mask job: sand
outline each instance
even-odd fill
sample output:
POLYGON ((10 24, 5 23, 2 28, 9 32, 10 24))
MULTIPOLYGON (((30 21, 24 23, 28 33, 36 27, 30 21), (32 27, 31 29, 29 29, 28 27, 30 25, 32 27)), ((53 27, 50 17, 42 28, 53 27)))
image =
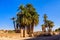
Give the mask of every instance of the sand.
POLYGON ((19 37, 21 38, 17 38, 13 37, 15 38, 4 37, 0 37, 0 40, 21 40, 30 39, 32 37, 27 37, 23 38, 19 37))
POLYGON ((18 38, 20 37, 0 37, 0 40, 60 40, 60 35, 56 35, 58 36, 54 36, 44 37, 38 37, 34 38, 30 37, 20 38, 22 37, 18 38))
POLYGON ((0 40, 60 40, 60 35, 55 35, 57 36, 53 36, 45 37, 46 36, 42 37, 34 37, 36 38, 28 37, 23 38, 19 37, 21 38, 17 37, 10 37, 12 38, 8 37, 0 37, 0 40))
POLYGON ((0 40, 19 40, 30 39, 32 37, 23 37, 25 38, 21 37, 20 38, 20 33, 0 33, 0 40))

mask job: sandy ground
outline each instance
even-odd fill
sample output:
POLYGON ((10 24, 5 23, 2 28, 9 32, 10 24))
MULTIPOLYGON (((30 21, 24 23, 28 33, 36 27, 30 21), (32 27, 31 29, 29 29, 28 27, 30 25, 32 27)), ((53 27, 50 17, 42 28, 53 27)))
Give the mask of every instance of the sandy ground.
POLYGON ((30 39, 32 37, 23 37, 25 38, 21 37, 20 38, 20 33, 0 33, 0 40, 19 40, 30 39))
POLYGON ((23 38, 19 37, 21 38, 18 37, 14 38, 16 37, 11 38, 13 37, 9 38, 11 37, 0 37, 0 40, 60 40, 60 35, 55 35, 57 36, 53 36, 45 37, 46 36, 42 37, 37 37, 33 38, 29 37, 23 38))
POLYGON ((33 38, 31 37, 24 37, 26 38, 20 37, 20 34, 14 34, 16 33, 10 34, 12 33, 8 34, 4 33, 0 33, 0 40, 60 40, 60 35, 52 36, 50 36, 46 37, 48 36, 44 37, 46 36, 40 37, 42 36, 33 38))
POLYGON ((19 40, 30 39, 30 37, 22 38, 14 38, 4 37, 0 37, 0 40, 19 40))

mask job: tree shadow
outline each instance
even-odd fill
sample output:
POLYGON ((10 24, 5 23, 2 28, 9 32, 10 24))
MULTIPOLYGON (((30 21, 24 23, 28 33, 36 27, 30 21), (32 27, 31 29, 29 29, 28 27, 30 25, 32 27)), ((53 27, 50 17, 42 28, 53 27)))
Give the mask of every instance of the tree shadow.
POLYGON ((47 36, 43 35, 45 36, 33 37, 35 38, 25 39, 26 40, 60 40, 60 35, 51 36, 47 36))

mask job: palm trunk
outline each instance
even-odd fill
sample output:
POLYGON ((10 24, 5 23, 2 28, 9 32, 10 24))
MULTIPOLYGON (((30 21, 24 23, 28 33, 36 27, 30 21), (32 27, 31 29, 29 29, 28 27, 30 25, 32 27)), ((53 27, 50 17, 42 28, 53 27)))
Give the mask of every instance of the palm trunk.
POLYGON ((34 30, 34 26, 31 26, 31 32, 32 34, 34 30))
POLYGON ((51 32, 51 29, 50 26, 48 31, 51 32))
POLYGON ((13 23, 15 31, 16 33, 15 22, 16 21, 13 21, 13 23))
POLYGON ((33 25, 31 28, 32 32, 31 30, 31 35, 33 38, 34 27, 33 25))
POLYGON ((46 28, 44 26, 42 29, 42 32, 46 32, 46 28))
POLYGON ((51 35, 51 28, 49 27, 48 33, 51 35))
POLYGON ((19 32, 18 27, 18 22, 16 25, 16 33, 18 33, 19 32))
POLYGON ((23 37, 23 29, 21 25, 20 32, 21 32, 20 36, 23 37))
POLYGON ((34 24, 31 24, 30 29, 29 37, 30 36, 31 38, 34 30, 34 24))
POLYGON ((23 29, 23 37, 25 37, 25 26, 23 29))
POLYGON ((28 26, 27 29, 27 34, 29 34, 30 30, 30 26, 28 26))
POLYGON ((32 23, 31 26, 31 33, 33 33, 34 29, 34 23, 32 23))
POLYGON ((31 25, 27 26, 27 35, 28 33, 30 38, 31 36, 31 26, 29 26, 31 25))
POLYGON ((19 24, 20 30, 20 34, 21 32, 22 26, 19 24))
POLYGON ((15 30, 15 21, 13 21, 14 27, 15 30))
POLYGON ((23 30, 23 37, 26 37, 26 25, 23 30))

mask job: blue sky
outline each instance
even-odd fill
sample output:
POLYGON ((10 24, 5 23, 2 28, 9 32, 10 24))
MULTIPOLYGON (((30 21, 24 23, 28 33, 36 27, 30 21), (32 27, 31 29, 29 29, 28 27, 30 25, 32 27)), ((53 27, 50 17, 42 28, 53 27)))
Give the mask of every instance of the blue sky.
POLYGON ((55 26, 53 28, 54 31, 55 29, 60 27, 60 21, 59 23, 60 19, 60 0, 0 0, 0 29, 14 29, 13 24, 11 19, 12 17, 16 17, 18 7, 20 7, 18 6, 22 4, 27 5, 25 4, 29 3, 33 5, 40 16, 39 17, 39 22, 38 26, 35 27, 35 31, 40 31, 41 29, 41 24, 43 24, 43 17, 44 13, 46 13, 48 17, 48 19, 53 21, 55 24, 55 26))

